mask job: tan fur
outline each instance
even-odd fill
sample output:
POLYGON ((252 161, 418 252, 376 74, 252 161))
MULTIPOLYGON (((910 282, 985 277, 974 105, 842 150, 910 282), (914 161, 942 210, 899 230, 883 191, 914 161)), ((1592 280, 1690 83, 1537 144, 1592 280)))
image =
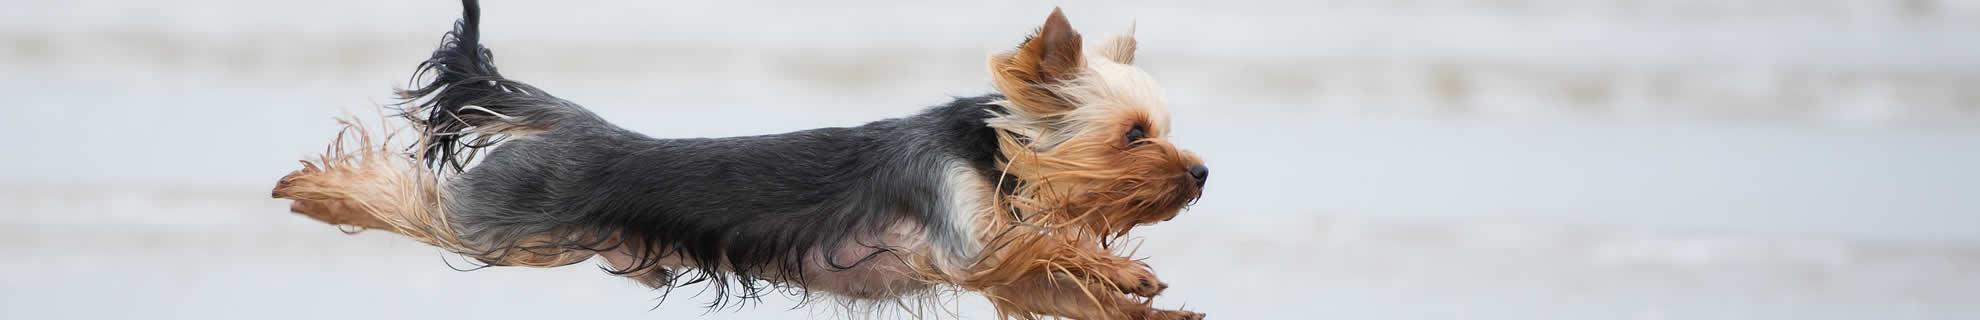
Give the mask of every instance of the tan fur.
POLYGON ((1159 95, 1160 88, 1144 73, 1129 65, 1094 58, 1076 78, 1046 86, 1061 103, 1075 108, 1062 110, 1027 106, 1025 101, 1013 99, 1001 103, 1014 111, 989 120, 989 125, 999 129, 1009 173, 1024 181, 1012 201, 1021 211, 1060 215, 1080 222, 1091 231, 1107 234, 1121 234, 1140 224, 1156 222, 1174 216, 1196 192, 1187 168, 1203 162, 1192 153, 1180 149, 1168 141, 1169 121, 1165 100, 1159 95), (1125 141, 1122 134, 1137 125, 1145 130, 1148 138, 1138 143, 1125 141), (1058 110, 1042 113, 1038 110, 1058 110))
POLYGON ((1137 50, 1138 43, 1133 36, 1135 27, 1131 25, 1126 33, 1111 37, 1102 45, 1096 49, 1097 54, 1119 64, 1133 64, 1135 51, 1137 50))
POLYGON ((1046 87, 1078 76, 1086 61, 1081 52, 1081 36, 1073 30, 1062 12, 1055 8, 1044 24, 1017 49, 1010 52, 994 55, 990 64, 993 83, 1007 98, 1022 106, 1009 112, 1041 116, 1065 111, 1075 107, 1058 98, 1046 87))
POLYGON ((1052 49, 1077 48, 1077 37, 1052 36, 1077 33, 1067 26, 1063 14, 1056 9, 1039 32, 1013 52, 992 56, 993 81, 1008 100, 999 102, 1007 111, 987 121, 998 130, 1005 171, 1018 178, 1014 193, 1001 197, 997 212, 983 222, 987 229, 1004 231, 984 235, 990 249, 977 272, 962 281, 964 287, 985 293, 1003 317, 1065 316, 1086 319, 1150 319, 1202 317, 1192 312, 1150 309, 1147 301, 1129 296, 1152 297, 1166 287, 1143 265, 1115 254, 1102 246, 1136 226, 1165 220, 1177 214, 1199 192, 1187 169, 1203 161, 1167 142, 1169 119, 1161 92, 1148 75, 1130 65, 1137 42, 1128 34, 1111 39, 1086 59, 1085 53, 1069 53, 1052 49), (1126 142, 1125 133, 1136 126, 1145 130, 1146 140, 1126 142), (1046 64, 1039 61, 1077 57, 1078 64, 1046 64), (1048 66, 1077 67, 1047 72, 1024 72, 1048 66))
POLYGON ((1034 273, 1013 284, 990 288, 983 292, 990 297, 999 310, 999 318, 1037 319, 1044 315, 1063 317, 1075 319, 1139 319, 1162 320, 1203 319, 1201 314, 1187 311, 1155 309, 1146 301, 1104 292, 1080 290, 1076 279, 1069 279, 1057 273, 1034 273))
POLYGON ((1080 229, 1062 226, 1015 224, 989 241, 998 246, 996 251, 990 251, 974 273, 958 282, 964 288, 984 293, 1002 317, 1029 318, 1040 316, 1070 316, 1081 319, 1140 319, 1140 315, 1156 311, 1147 307, 1147 300, 1135 297, 1153 297, 1166 288, 1145 265, 1117 255, 1101 247, 1095 236, 1070 232, 1080 229))
POLYGON ((314 163, 305 160, 302 169, 283 177, 272 192, 273 197, 294 200, 292 211, 326 223, 394 232, 424 243, 473 257, 495 265, 548 266, 568 265, 588 259, 592 252, 545 247, 552 239, 541 236, 520 243, 517 250, 485 250, 467 245, 449 224, 440 204, 443 195, 436 176, 420 166, 417 157, 393 151, 383 140, 376 140, 361 123, 347 119, 340 121, 345 127, 314 163))

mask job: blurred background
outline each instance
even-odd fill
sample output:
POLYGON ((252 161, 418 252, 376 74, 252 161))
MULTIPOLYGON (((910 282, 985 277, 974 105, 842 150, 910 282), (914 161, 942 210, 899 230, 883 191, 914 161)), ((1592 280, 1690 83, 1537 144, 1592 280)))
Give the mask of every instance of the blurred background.
MULTIPOLYGON (((1172 222, 1145 229, 1140 250, 1173 287, 1156 304, 1205 311, 1217 319, 1980 319, 1980 0, 1762 0, 1222 1, 1055 2, 729 1, 484 1, 485 36, 505 74, 578 102, 625 126, 663 137, 746 135, 862 123, 989 91, 986 55, 1015 45, 1057 4, 1090 40, 1138 25, 1139 64, 1168 88, 1178 143, 1201 154, 1218 173, 1199 205, 1172 222)), ((613 317, 618 318, 798 319, 846 317, 829 304, 797 309, 783 297, 739 309, 707 311, 691 286, 666 299, 584 264, 555 270, 496 269, 456 273, 438 251, 379 231, 351 236, 296 215, 266 195, 271 183, 328 142, 339 114, 375 115, 459 15, 453 1, 3 0, 0 32, 0 177, 0 318, 284 319, 613 317)), ((951 304, 963 319, 991 318, 978 296, 951 304)))

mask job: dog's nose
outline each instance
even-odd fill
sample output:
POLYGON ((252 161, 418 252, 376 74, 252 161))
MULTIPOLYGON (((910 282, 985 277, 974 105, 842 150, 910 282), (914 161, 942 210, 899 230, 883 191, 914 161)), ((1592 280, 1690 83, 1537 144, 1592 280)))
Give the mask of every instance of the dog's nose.
POLYGON ((1201 187, 1206 183, 1209 172, 1207 166, 1199 164, 1197 165, 1193 165, 1188 168, 1190 174, 1195 180, 1197 186, 1201 187))

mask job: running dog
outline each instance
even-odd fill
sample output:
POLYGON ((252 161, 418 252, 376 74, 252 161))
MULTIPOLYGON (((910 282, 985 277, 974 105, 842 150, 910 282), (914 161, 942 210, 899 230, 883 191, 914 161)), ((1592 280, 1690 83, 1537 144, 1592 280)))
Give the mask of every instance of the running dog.
POLYGON ((279 180, 272 196, 292 200, 291 211, 334 225, 389 231, 496 266, 562 267, 602 255, 608 271, 658 289, 705 281, 724 296, 758 297, 765 288, 792 288, 857 300, 899 299, 948 287, 983 293, 1004 318, 1067 317, 1085 319, 1201 319, 1200 313, 1152 308, 1151 299, 1166 288, 1147 265, 1115 253, 1112 243, 1135 227, 1170 220, 1199 198, 1210 172, 1201 159, 1167 140, 1172 133, 1160 88, 1133 64, 1136 43, 1131 35, 1115 36, 1089 49, 1058 9, 1015 50, 993 55, 987 62, 996 93, 959 98, 912 115, 855 126, 743 137, 659 139, 618 127, 572 102, 500 74, 480 40, 478 3, 466 0, 463 17, 413 76, 414 87, 398 91, 402 101, 394 106, 416 137, 409 150, 350 121, 324 154, 279 180))

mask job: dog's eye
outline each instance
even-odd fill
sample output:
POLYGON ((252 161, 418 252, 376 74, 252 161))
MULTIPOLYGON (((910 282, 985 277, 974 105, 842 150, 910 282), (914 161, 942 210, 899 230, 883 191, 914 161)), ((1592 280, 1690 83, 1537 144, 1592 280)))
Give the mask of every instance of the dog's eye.
POLYGON ((1145 129, 1138 125, 1136 125, 1126 132, 1125 137, 1125 141, 1130 145, 1132 145, 1142 141, 1146 136, 1145 129))

